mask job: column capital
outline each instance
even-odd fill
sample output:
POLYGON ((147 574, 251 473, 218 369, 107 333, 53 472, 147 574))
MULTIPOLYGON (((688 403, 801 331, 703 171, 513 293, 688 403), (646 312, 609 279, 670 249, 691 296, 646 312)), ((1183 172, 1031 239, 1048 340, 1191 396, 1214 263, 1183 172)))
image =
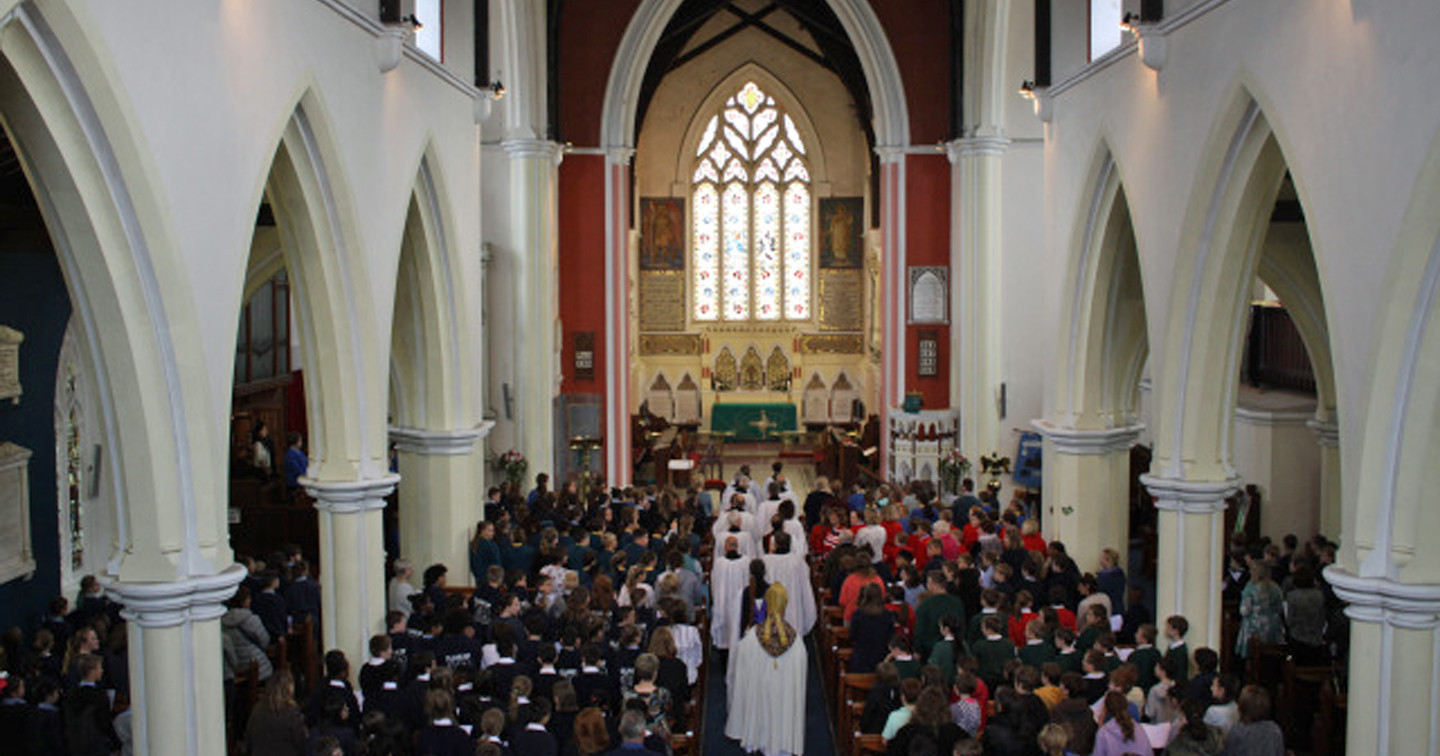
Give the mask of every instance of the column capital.
POLYGON ((387 474, 377 478, 352 481, 320 481, 306 477, 300 478, 300 483, 315 500, 316 509, 334 514, 351 514, 383 509, 385 505, 385 499, 394 489, 401 477, 396 474, 387 474))
POLYGON ((635 148, 624 146, 613 146, 604 148, 605 155, 608 162, 613 165, 628 166, 633 158, 635 153, 635 148))
POLYGON ((1053 443, 1056 451, 1061 454, 1080 455, 1102 455, 1120 451, 1127 451, 1134 445, 1144 428, 1143 423, 1114 428, 1078 429, 1054 425, 1045 420, 1033 420, 1031 426, 1053 443))
POLYGON ((958 139, 945 143, 946 154, 952 164, 958 162, 963 158, 975 156, 999 156, 1004 155, 1012 141, 1004 136, 990 135, 967 137, 958 139))
POLYGON ((1159 509, 1190 514, 1214 514, 1223 512, 1226 507, 1226 499, 1240 489, 1241 482, 1238 477, 1219 481, 1195 481, 1142 474, 1139 480, 1157 500, 1154 505, 1159 509))
POLYGON ((1433 630, 1440 627, 1440 584, 1408 584, 1385 577, 1367 577, 1355 575, 1334 564, 1324 569, 1324 576, 1339 597, 1349 603, 1345 614, 1357 621, 1386 625, 1407 630, 1433 630))
POLYGON ((234 595, 237 587, 248 573, 241 564, 232 564, 216 575, 194 577, 168 582, 144 583, 101 579, 107 594, 123 605, 120 616, 143 628, 158 628, 179 626, 188 622, 219 619, 226 611, 225 602, 234 595))
POLYGON ((1323 447, 1339 447, 1339 432, 1338 423, 1313 418, 1304 423, 1316 434, 1318 444, 1323 447))
POLYGON ((398 426, 389 426, 389 437, 400 451, 427 455, 458 456, 468 455, 473 452, 476 442, 486 437, 494 425, 494 421, 485 421, 472 428, 448 430, 431 430, 398 426))
POLYGON ((897 163, 903 161, 908 149, 903 145, 880 145, 873 148, 879 158, 881 163, 897 163))
POLYGON ((516 159, 548 159, 558 166, 564 156, 564 145, 550 140, 540 139, 519 138, 502 141, 501 146, 510 157, 516 159))

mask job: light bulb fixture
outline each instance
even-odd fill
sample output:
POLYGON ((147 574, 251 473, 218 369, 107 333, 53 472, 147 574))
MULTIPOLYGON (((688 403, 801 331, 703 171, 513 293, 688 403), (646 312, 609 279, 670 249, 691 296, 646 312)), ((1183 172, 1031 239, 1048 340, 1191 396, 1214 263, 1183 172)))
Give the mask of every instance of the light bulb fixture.
POLYGON ((490 83, 488 86, 492 98, 497 100, 502 98, 506 93, 506 89, 502 82, 497 79, 490 83))
POLYGON ((401 18, 401 25, 407 25, 414 31, 418 31, 424 27, 423 23, 418 18, 416 15, 412 14, 401 18))
POLYGON ((1019 95, 1028 100, 1035 100, 1036 96, 1035 89, 1035 82, 1032 80, 1023 80, 1017 91, 1019 95))
POLYGON ((1131 12, 1126 12, 1123 16, 1119 24, 1120 29, 1138 36, 1140 31, 1138 25, 1141 21, 1141 17, 1131 12))

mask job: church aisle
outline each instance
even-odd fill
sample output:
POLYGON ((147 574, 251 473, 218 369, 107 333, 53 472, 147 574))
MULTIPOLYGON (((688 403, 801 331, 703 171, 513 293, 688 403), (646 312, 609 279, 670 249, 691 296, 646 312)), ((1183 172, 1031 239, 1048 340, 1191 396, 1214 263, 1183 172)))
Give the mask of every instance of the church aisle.
MULTIPOLYGON (((703 701, 704 705, 701 756, 746 756, 737 741, 727 738, 724 734, 727 712, 724 668, 726 659, 720 651, 714 649, 708 662, 718 674, 708 675, 703 701)), ((807 636, 805 641, 809 658, 809 672, 806 689, 805 752, 808 756, 827 756, 835 753, 832 728, 825 703, 822 681, 818 666, 813 636, 807 636)))

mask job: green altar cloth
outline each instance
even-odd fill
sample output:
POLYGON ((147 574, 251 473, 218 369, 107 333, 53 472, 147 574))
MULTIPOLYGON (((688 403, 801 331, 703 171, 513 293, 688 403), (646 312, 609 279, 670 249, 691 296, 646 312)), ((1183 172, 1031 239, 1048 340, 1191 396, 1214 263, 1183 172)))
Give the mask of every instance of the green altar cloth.
POLYGON ((712 406, 711 417, 711 427, 713 431, 734 433, 733 439, 741 441, 766 440, 781 432, 798 430, 796 406, 788 403, 718 403, 712 406))

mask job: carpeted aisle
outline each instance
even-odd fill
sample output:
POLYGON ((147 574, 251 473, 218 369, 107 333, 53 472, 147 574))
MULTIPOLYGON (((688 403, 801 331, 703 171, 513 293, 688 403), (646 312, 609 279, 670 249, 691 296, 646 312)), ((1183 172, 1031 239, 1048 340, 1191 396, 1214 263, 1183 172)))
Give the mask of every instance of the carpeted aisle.
MULTIPOLYGON (((709 663, 714 665, 709 674, 703 700, 703 715, 704 725, 700 753, 704 756, 745 756, 738 742, 725 737, 724 730, 727 714, 725 683, 725 657, 722 652, 713 651, 709 663)), ((809 675, 806 689, 805 756, 829 756, 834 753, 832 727, 828 716, 813 638, 807 637, 806 644, 809 655, 809 675)))

